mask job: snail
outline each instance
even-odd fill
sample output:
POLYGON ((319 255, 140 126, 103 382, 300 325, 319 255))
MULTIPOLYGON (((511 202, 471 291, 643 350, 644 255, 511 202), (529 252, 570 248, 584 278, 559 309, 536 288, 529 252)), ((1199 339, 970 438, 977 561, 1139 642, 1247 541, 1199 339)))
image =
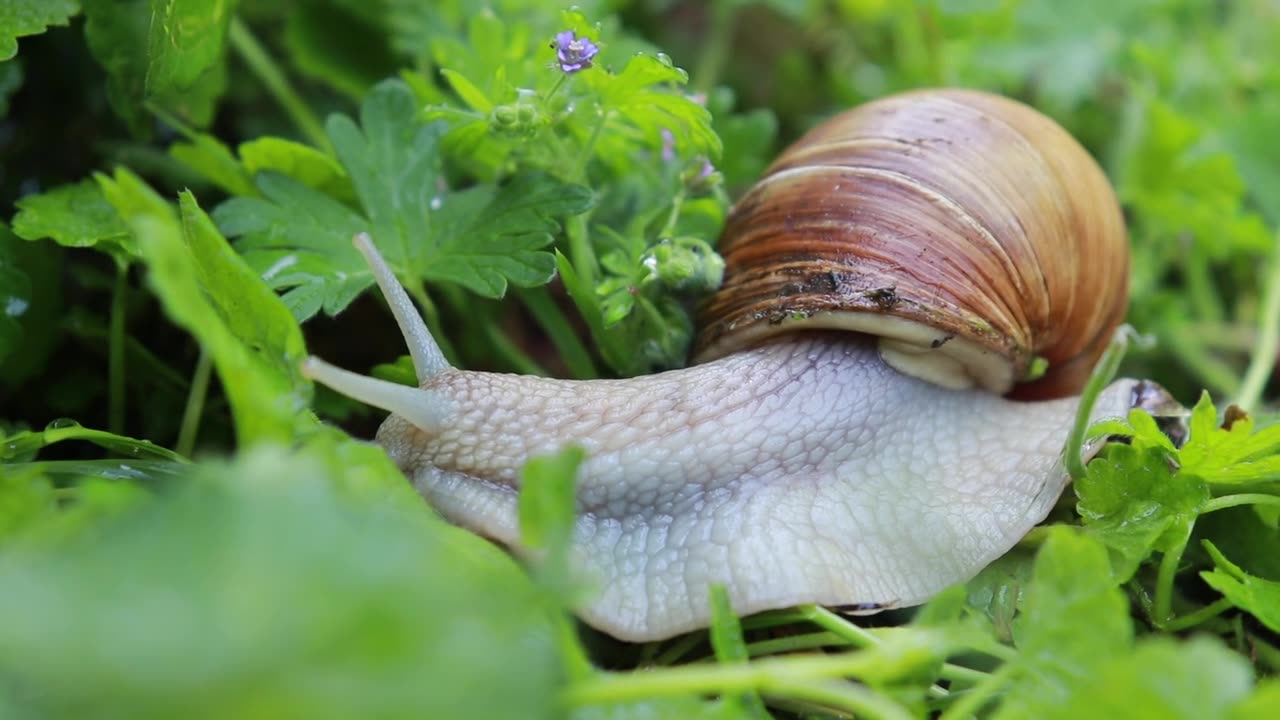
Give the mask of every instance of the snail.
MULTIPOLYGON (((692 366, 630 379, 575 381, 458 370, 448 364, 402 288, 365 234, 356 238, 406 339, 420 383, 417 389, 357 375, 309 357, 304 374, 346 395, 391 412, 375 437, 424 497, 449 520, 519 550, 517 499, 521 466, 529 457, 575 443, 588 451, 578 479, 572 566, 597 592, 577 611, 586 622, 625 641, 662 639, 709 624, 708 589, 719 582, 739 615, 809 602, 868 611, 919 604, 946 587, 968 579, 1012 546, 1049 512, 1068 481, 1061 458, 1083 383, 1123 317, 1127 303, 1128 245, 1121 212, 1105 175, 1082 147, 1053 121, 1016 101, 976 91, 928 90, 881 98, 835 116, 793 143, 733 207, 719 245, 727 268, 723 286, 703 307, 692 366)), ((1102 393, 1091 417, 1123 416, 1145 391, 1137 380, 1116 380, 1102 393)))

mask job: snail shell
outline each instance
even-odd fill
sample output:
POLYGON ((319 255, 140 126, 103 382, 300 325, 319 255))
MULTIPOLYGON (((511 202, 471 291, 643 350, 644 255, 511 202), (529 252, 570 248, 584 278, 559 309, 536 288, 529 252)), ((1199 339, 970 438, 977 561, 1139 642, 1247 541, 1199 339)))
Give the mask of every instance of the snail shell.
POLYGON ((1126 312, 1129 251, 1121 211, 1105 175, 1086 151, 1054 121, 1016 101, 975 90, 919 90, 867 103, 823 122, 786 150, 731 212, 718 247, 726 262, 726 282, 704 309, 696 357, 701 363, 778 334, 802 328, 839 328, 877 335, 884 360, 897 370, 952 388, 978 386, 1003 395, 1031 375, 1036 357, 1048 362, 1046 374, 1015 392, 1022 398, 1058 397, 1077 393, 1126 312))

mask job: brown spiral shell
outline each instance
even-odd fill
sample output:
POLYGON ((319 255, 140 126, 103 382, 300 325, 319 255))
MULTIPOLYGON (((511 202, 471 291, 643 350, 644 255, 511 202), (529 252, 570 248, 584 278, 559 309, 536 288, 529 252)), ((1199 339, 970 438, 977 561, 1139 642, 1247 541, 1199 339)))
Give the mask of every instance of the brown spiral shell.
POLYGON ((724 285, 703 308, 695 360, 706 361, 795 328, 838 328, 877 335, 884 359, 900 370, 953 387, 981 386, 998 393, 1009 393, 1041 359, 1049 363, 1044 376, 1013 391, 1017 397, 1053 397, 1077 393, 1126 311, 1129 249, 1121 211, 1107 178, 1089 154, 1055 122, 1022 103, 980 91, 944 89, 915 91, 876 100, 828 119, 788 148, 731 211, 718 248, 727 263, 724 285))

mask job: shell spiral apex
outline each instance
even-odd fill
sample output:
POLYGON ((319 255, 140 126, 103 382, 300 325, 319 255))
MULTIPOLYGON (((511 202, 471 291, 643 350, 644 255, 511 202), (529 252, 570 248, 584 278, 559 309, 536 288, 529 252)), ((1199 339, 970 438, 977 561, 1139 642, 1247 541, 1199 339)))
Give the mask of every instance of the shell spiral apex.
POLYGON ((848 329, 878 336, 884 360, 899 370, 953 388, 974 386, 1027 398, 1057 397, 1077 393, 1127 309, 1129 250, 1122 214, 1106 176, 1085 150, 1053 120, 1016 101, 976 90, 918 90, 869 102, 825 121, 788 148, 732 210, 718 248, 726 260, 725 284, 703 309, 696 359, 703 363, 776 334, 804 327, 848 329), (1046 361, 1044 376, 1014 389, 1046 361))

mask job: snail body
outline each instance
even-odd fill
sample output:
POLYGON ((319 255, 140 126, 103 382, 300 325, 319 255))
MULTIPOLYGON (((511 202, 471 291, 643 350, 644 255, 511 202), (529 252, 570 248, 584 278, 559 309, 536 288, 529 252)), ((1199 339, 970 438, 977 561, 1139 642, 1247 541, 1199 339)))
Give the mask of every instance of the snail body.
MULTIPOLYGON (((1075 394, 1124 313, 1128 253, 1119 209, 1099 168, 1063 130, 1022 104, 972 91, 922 91, 863 105, 820 126, 787 150, 731 213, 722 242, 727 280, 701 316, 697 365, 627 380, 572 381, 467 371, 450 368, 405 294, 367 236, 356 237, 407 339, 421 385, 416 390, 349 373, 311 358, 303 370, 318 382, 391 412, 376 438, 429 502, 451 520, 519 550, 517 502, 520 469, 529 457, 576 443, 588 452, 578 478, 573 567, 596 592, 580 612, 587 622, 625 640, 659 639, 707 625, 709 585, 722 583, 739 614, 803 603, 880 608, 915 604, 981 570, 1045 517, 1065 485, 1061 451, 1078 406, 1075 394), (1020 388, 1039 358, 1049 372, 1020 388), (1030 402, 1005 398, 1009 393, 1053 399, 1030 402)), ((1135 381, 1120 380, 1103 392, 1093 417, 1122 416, 1134 402, 1135 381)))

